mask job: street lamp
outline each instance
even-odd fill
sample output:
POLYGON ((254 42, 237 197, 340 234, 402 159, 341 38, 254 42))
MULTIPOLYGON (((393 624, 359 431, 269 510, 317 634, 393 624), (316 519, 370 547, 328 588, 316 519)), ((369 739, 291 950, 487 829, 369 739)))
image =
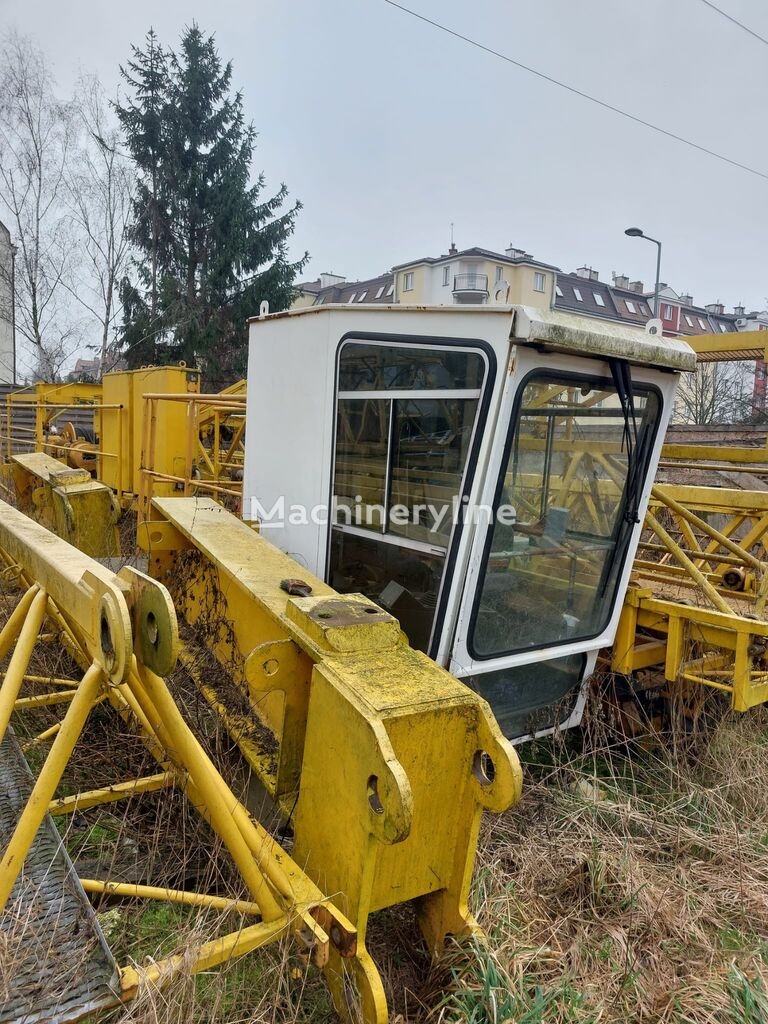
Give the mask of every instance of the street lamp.
POLYGON ((654 293, 654 317, 658 317, 659 313, 659 288, 661 260, 661 242, 645 234, 642 229, 635 227, 630 227, 625 230, 626 236, 643 238, 657 245, 657 252, 656 275, 654 293))

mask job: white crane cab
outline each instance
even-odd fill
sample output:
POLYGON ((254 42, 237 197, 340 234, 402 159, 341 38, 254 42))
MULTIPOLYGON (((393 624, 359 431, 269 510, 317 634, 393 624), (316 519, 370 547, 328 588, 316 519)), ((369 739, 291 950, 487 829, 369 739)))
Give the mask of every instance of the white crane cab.
POLYGON ((260 521, 264 536, 341 592, 362 593, 395 615, 411 641, 488 700, 505 734, 514 741, 579 724, 586 685, 600 648, 612 644, 680 372, 694 369, 695 356, 685 342, 558 312, 507 307, 319 306, 255 318, 250 326, 243 516, 260 521))

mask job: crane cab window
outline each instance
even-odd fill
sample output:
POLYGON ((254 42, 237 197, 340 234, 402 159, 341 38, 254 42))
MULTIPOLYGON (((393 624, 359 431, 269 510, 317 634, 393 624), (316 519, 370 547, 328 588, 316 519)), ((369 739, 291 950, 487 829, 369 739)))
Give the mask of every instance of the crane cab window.
POLYGON ((474 657, 481 659, 596 637, 608 626, 629 540, 637 517, 637 505, 647 474, 660 408, 657 390, 639 384, 633 388, 633 403, 622 402, 614 382, 603 379, 535 371, 524 383, 510 427, 483 564, 470 632, 470 646, 474 657))
POLYGON ((330 584, 341 592, 361 592, 397 616, 413 647, 427 650, 456 512, 460 502, 486 374, 486 359, 482 353, 466 348, 354 342, 345 342, 339 355, 333 486, 333 506, 328 575, 330 584))

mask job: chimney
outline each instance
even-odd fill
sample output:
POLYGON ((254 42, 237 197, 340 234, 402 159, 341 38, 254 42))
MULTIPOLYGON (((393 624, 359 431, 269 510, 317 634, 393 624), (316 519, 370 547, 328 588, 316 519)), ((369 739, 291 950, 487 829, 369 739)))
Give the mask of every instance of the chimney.
POLYGON ((577 276, 586 280, 598 280, 598 273, 592 270, 592 268, 585 265, 577 269, 575 273, 577 276))
POLYGON ((724 312, 724 305, 719 302, 707 304, 705 308, 707 313, 718 315, 722 315, 724 312))
POLYGON ((644 286, 642 281, 637 280, 629 283, 628 285, 628 289, 639 294, 644 294, 644 286))
POLYGON ((680 294, 679 298, 681 305, 686 306, 693 306, 693 299, 691 294, 687 293, 682 293, 684 294, 680 294))
POLYGON ((612 278, 614 287, 618 288, 625 289, 629 288, 629 278, 624 275, 620 275, 615 272, 612 272, 612 278))
POLYGON ((324 272, 320 274, 320 287, 324 288, 345 283, 346 279, 344 276, 338 275, 328 272, 324 272))
POLYGON ((511 259, 521 259, 525 257, 531 258, 529 254, 523 249, 517 248, 511 243, 505 250, 505 254, 511 259))
POLYGON ((745 307, 742 305, 735 305, 734 308, 734 315, 738 317, 744 316, 745 312, 745 307))

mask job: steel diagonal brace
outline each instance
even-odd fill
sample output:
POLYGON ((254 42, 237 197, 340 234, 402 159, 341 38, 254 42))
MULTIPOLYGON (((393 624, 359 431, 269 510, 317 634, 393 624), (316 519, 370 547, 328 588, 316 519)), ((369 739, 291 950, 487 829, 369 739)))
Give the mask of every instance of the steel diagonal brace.
POLYGON ((170 597, 163 586, 133 569, 126 568, 117 576, 5 502, 0 502, 0 546, 8 562, 18 565, 24 578, 40 587, 49 597, 65 621, 89 662, 94 661, 101 665, 112 683, 119 683, 127 676, 135 641, 141 660, 162 675, 172 670, 177 655, 178 639, 176 617, 170 597))

